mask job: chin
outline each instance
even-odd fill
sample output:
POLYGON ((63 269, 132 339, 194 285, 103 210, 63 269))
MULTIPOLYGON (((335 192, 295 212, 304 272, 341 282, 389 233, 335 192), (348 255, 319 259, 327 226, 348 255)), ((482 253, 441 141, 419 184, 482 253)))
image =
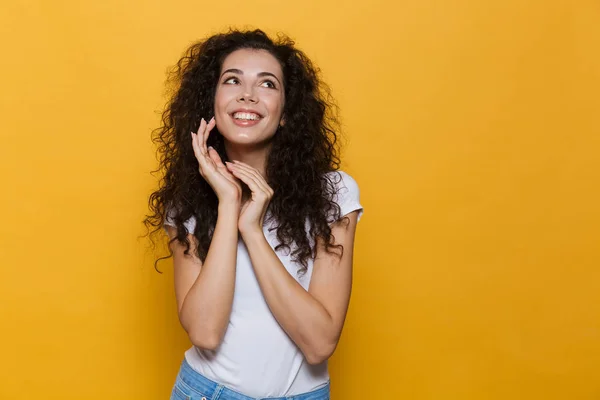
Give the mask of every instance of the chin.
POLYGON ((272 140, 274 134, 266 135, 261 132, 254 132, 248 128, 236 129, 235 128, 231 131, 227 132, 221 132, 222 136, 224 137, 225 141, 231 144, 248 146, 249 145, 259 145, 272 140))

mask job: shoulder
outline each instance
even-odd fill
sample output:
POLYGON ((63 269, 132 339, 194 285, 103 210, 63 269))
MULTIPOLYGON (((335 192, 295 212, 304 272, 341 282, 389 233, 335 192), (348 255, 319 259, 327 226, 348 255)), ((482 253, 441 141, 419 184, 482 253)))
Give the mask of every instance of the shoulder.
POLYGON ((352 211, 359 210, 358 218, 360 219, 363 213, 363 207, 360 201, 360 192, 358 182, 347 172, 340 170, 328 172, 326 175, 328 180, 334 189, 333 198, 332 200, 340 206, 342 217, 352 211))
MULTIPOLYGON (((167 207, 166 211, 166 215, 163 224, 165 226, 169 225, 170 226, 176 227, 176 223, 175 220, 176 216, 176 212, 175 208, 171 207, 167 207)), ((183 222, 184 226, 187 230, 188 233, 194 233, 196 224, 196 219, 193 215, 183 222)))
POLYGON ((335 171, 331 171, 325 174, 331 182, 335 185, 336 189, 346 191, 355 192, 359 191, 358 183, 351 175, 346 172, 342 170, 337 170, 335 171))

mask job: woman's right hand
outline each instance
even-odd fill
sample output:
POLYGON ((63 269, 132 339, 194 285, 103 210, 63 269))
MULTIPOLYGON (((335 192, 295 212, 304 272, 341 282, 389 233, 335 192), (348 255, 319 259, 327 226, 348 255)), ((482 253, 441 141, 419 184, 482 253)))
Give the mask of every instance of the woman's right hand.
POLYGON ((197 133, 191 132, 192 138, 192 144, 195 155, 199 163, 199 171, 201 175, 209 184, 215 192, 219 200, 219 203, 230 202, 237 204, 241 203, 242 189, 241 182, 229 172, 215 149, 207 147, 206 143, 210 132, 216 124, 214 117, 208 123, 202 118, 197 133))

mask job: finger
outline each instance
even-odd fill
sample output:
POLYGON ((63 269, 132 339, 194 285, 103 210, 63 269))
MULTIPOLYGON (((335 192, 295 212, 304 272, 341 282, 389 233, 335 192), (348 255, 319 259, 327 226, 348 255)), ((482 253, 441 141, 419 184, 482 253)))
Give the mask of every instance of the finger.
POLYGON ((239 168, 244 170, 254 175, 258 178, 264 181, 264 179, 261 173, 256 169, 247 164, 240 161, 235 160, 234 159, 233 164, 239 168))
POLYGON ((226 167, 224 168, 217 167, 217 172, 226 179, 238 187, 241 194, 242 186, 242 181, 237 177, 232 174, 226 167))
POLYGON ((206 146, 206 141, 211 128, 214 127, 214 122, 212 118, 211 121, 213 122, 212 126, 203 118, 201 118, 200 126, 198 131, 199 135, 197 138, 197 146, 200 151, 200 153, 204 158, 206 165, 211 167, 214 169, 216 166, 208 153, 208 150, 206 146))
POLYGON ((269 198, 273 196, 273 191, 270 187, 259 174, 252 171, 246 170, 236 166, 232 164, 232 170, 237 170, 244 174, 255 183, 258 189, 259 190, 267 195, 269 198))
POLYGON ((214 117, 206 124, 205 129, 205 134, 203 140, 203 146, 205 153, 208 153, 207 145, 207 141, 210 133, 213 128, 215 127, 216 123, 214 117))
POLYGON ((241 180, 248 186, 253 193, 258 194, 262 194, 269 198, 270 196, 268 191, 265 191, 263 187, 257 183, 256 178, 251 174, 246 171, 236 168, 233 165, 230 169, 234 176, 238 177, 241 180))
POLYGON ((201 118, 199 127, 197 133, 200 134, 200 133, 203 129, 203 125, 204 126, 206 122, 205 122, 204 118, 201 118))
POLYGON ((215 165, 213 164, 206 151, 202 146, 207 124, 204 118, 201 118, 200 124, 198 130, 196 134, 192 133, 193 142, 192 143, 195 155, 199 163, 201 173, 204 174, 204 171, 211 171, 215 169, 215 165))
POLYGON ((191 132, 192 146, 194 153, 197 159, 199 155, 199 152, 197 146, 196 136, 198 136, 193 132, 191 132))
POLYGON ((199 162, 202 157, 198 142, 198 134, 193 132, 191 132, 192 140, 192 145, 194 152, 195 155, 199 162))
POLYGON ((200 123, 197 133, 197 144, 200 151, 200 154, 205 155, 206 155, 206 151, 203 147, 204 138, 205 134, 206 122, 202 117, 200 123))
POLYGON ((221 174, 221 176, 222 176, 230 182, 237 186, 240 190, 241 192, 241 180, 233 175, 233 174, 226 170, 218 170, 217 172, 221 174))
POLYGON ((226 178, 231 182, 239 186, 241 181, 233 175, 227 168, 223 163, 217 151, 212 147, 208 147, 209 156, 219 172, 226 178))
POLYGON ((255 168, 251 167, 247 164, 238 161, 234 161, 234 166, 248 173, 253 176, 258 185, 263 189, 263 191, 271 195, 272 196, 274 192, 273 191, 264 178, 255 168))
POLYGON ((222 161, 220 156, 216 150, 212 147, 208 147, 208 154, 209 156, 218 168, 221 168, 226 169, 226 168, 222 161))
POLYGON ((191 132, 192 138, 192 142, 193 150, 200 167, 200 172, 206 171, 209 167, 205 156, 202 155, 199 147, 197 134, 193 132, 191 132))

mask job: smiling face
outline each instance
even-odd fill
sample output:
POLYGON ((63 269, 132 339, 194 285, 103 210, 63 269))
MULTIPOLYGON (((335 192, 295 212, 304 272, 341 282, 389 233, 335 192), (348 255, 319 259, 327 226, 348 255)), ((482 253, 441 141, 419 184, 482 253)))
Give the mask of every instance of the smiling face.
POLYGON ((250 145, 268 142, 273 136, 282 121, 284 102, 283 74, 279 63, 275 57, 265 50, 241 49, 233 52, 224 59, 215 95, 215 119, 218 130, 228 142, 238 144, 250 145))

